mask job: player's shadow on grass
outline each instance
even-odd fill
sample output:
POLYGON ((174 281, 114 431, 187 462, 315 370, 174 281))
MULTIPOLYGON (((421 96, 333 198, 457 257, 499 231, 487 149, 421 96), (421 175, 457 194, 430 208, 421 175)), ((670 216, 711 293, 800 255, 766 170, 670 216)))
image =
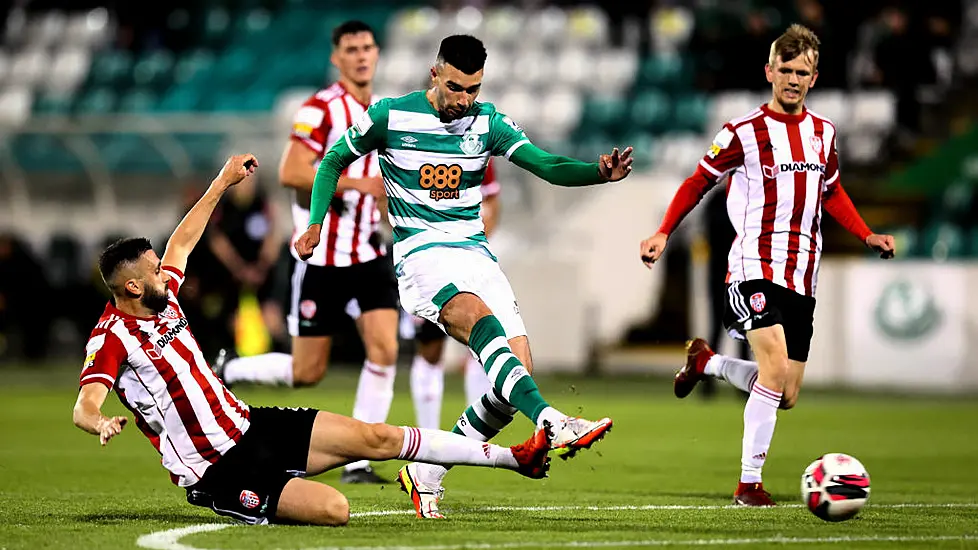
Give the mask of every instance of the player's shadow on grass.
POLYGON ((170 513, 163 511, 138 511, 126 510, 124 511, 114 511, 101 513, 81 514, 75 516, 75 520, 82 523, 103 524, 117 524, 135 522, 165 522, 179 524, 198 524, 207 521, 207 516, 182 513, 170 513))

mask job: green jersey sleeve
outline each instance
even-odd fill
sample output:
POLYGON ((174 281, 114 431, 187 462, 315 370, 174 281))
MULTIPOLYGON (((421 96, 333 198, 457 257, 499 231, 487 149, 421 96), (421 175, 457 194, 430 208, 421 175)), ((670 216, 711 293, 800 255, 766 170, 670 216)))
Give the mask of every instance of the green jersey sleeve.
POLYGON ((508 159, 518 148, 531 142, 521 127, 509 117, 495 110, 490 116, 489 123, 489 138, 492 145, 492 155, 497 156, 504 156, 508 159))
POLYGON ((317 171, 312 190, 309 225, 322 224, 332 198, 336 191, 338 180, 344 169, 358 158, 374 150, 383 149, 385 145, 389 114, 388 100, 380 100, 369 108, 343 135, 325 154, 317 171))

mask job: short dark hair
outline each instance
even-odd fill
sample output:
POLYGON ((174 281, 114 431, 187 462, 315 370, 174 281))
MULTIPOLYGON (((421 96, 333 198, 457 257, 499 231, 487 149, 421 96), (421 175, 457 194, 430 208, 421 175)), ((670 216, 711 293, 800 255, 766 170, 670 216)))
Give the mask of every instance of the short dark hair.
POLYGON ((135 262, 143 254, 153 248, 149 239, 141 237, 119 239, 104 249, 99 258, 98 265, 101 276, 111 291, 116 292, 112 282, 117 270, 122 264, 135 262))
POLYGON ((452 35, 442 40, 439 50, 437 59, 439 63, 446 63, 451 65, 467 75, 472 75, 484 68, 487 55, 486 50, 481 40, 469 35, 452 35))
POLYGON ((362 21, 358 20, 349 20, 339 25, 333 29, 332 36, 332 44, 334 47, 338 46, 342 37, 349 34, 354 34, 362 32, 368 32, 374 34, 373 30, 369 25, 362 21))

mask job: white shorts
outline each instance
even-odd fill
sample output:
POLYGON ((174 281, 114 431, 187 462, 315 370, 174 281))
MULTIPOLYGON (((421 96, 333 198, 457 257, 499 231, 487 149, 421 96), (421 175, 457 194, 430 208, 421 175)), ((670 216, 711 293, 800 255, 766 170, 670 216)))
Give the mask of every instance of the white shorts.
POLYGON ((444 327, 438 320, 441 308, 447 300, 456 294, 464 292, 472 293, 482 299, 502 325, 508 339, 526 335, 526 330, 510 283, 496 262, 484 251, 477 248, 433 247, 408 255, 396 268, 396 272, 401 304, 406 311, 435 323, 444 331, 444 327))

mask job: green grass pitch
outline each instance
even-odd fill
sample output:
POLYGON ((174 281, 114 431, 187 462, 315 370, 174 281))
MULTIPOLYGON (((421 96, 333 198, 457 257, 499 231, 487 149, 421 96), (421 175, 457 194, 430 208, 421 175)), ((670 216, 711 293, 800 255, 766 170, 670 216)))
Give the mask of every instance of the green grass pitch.
MULTIPOLYGON (((665 380, 542 377, 540 387, 552 404, 571 414, 614 417, 616 429, 592 450, 566 462, 555 457, 550 479, 535 482, 506 471, 458 468, 449 474, 443 508, 450 517, 444 521, 416 520, 408 498, 396 486, 338 486, 338 473, 330 472, 318 479, 337 486, 349 497, 354 516, 347 528, 241 526, 186 503, 184 491, 171 485, 151 446, 132 424, 105 448, 70 423, 77 371, 65 368, 31 372, 8 368, 0 371, 0 548, 135 548, 198 549, 423 548, 597 548, 717 545, 747 548, 978 548, 978 401, 973 397, 907 397, 804 390, 797 409, 781 413, 765 474, 765 485, 783 506, 755 511, 728 507, 739 473, 743 402, 732 390, 721 392, 715 400, 675 400, 665 380), (863 461, 872 476, 872 499, 857 519, 837 524, 821 522, 800 505, 800 474, 813 459, 826 452, 848 452, 863 461)), ((352 407, 356 373, 336 370, 316 388, 305 390, 235 388, 238 395, 253 405, 312 406, 348 414, 352 407)), ((414 423, 406 369, 401 369, 391 423, 414 423)), ((449 376, 442 420, 446 429, 462 409, 461 378, 449 376)), ((529 436, 531 424, 520 418, 497 441, 510 445, 529 436)), ((393 479, 400 461, 375 465, 380 474, 393 479)), ((107 410, 121 415, 124 411, 112 395, 107 410)))

